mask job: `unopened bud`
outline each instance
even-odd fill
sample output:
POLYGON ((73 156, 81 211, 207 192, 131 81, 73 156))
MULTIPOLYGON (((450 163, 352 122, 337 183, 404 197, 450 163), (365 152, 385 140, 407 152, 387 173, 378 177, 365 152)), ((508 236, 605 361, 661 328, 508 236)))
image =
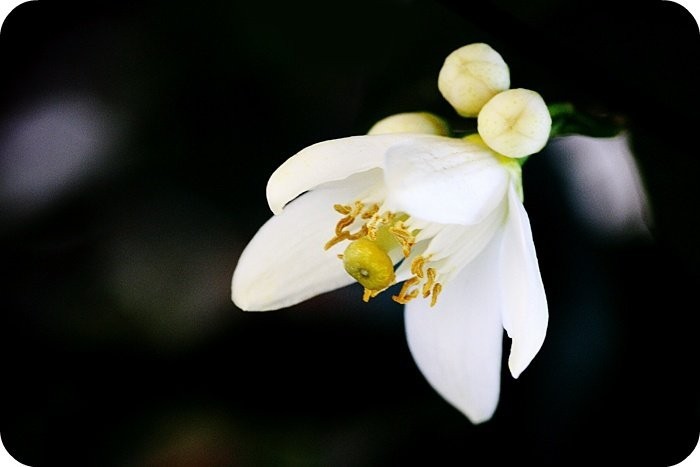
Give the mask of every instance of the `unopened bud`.
POLYGON ((449 128, 446 122, 438 116, 425 112, 411 112, 409 113, 401 113, 389 116, 375 123, 369 131, 368 134, 372 135, 377 134, 400 133, 411 133, 430 134, 444 136, 449 135, 449 128))
POLYGON ((486 144, 495 151, 508 157, 519 158, 533 154, 539 151, 544 147, 548 140, 551 128, 551 117, 545 102, 537 92, 525 89, 513 89, 502 92, 495 96, 485 104, 478 116, 478 132, 486 144))
POLYGON ((510 84, 509 70, 507 65, 499 53, 486 44, 482 43, 475 43, 460 48, 448 55, 440 71, 438 79, 438 87, 443 96, 455 109, 463 117, 476 117, 483 106, 494 96, 498 93, 509 88, 510 84))

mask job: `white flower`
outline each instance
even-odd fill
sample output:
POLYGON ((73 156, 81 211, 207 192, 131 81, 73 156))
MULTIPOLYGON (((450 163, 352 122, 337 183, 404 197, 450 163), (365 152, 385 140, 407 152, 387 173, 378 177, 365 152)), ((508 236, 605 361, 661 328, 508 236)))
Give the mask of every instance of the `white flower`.
POLYGON ((503 328, 512 340, 508 363, 511 374, 517 378, 538 352, 544 340, 548 319, 547 305, 527 215, 522 204, 520 167, 517 161, 492 152, 476 135, 459 140, 440 136, 401 133, 350 137, 314 144, 289 159, 274 172, 267 185, 267 198, 274 215, 257 233, 241 256, 232 281, 232 297, 237 306, 245 310, 270 310, 289 306, 357 280, 365 287, 365 302, 395 283, 404 281, 393 300, 406 304, 405 319, 408 343, 419 369, 441 395, 476 424, 491 418, 499 398, 503 328))

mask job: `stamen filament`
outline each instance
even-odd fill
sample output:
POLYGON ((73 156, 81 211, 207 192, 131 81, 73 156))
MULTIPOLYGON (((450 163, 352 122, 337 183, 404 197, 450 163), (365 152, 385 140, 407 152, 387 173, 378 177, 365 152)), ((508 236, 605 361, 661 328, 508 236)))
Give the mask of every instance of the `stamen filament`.
POLYGON ((401 304, 405 304, 417 296, 418 292, 414 290, 409 293, 409 289, 421 281, 416 277, 412 277, 404 282, 400 291, 398 295, 392 296, 393 300, 401 304))

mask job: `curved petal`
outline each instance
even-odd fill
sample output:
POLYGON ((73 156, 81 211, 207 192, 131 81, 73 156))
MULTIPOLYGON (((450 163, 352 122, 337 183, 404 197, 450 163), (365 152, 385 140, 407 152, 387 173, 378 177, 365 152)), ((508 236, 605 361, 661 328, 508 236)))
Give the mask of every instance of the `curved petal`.
POLYGON ((299 197, 289 204, 282 214, 272 217, 256 234, 240 256, 232 281, 232 299, 239 308, 248 311, 266 311, 290 306, 316 295, 335 289, 354 281, 346 272, 337 256, 347 246, 339 243, 325 252, 323 245, 334 236, 334 228, 341 216, 332 208, 335 203, 345 203, 359 197, 381 181, 382 172, 378 170, 352 176, 341 188, 314 190, 299 197))
MULTIPOLYGON (((396 272, 397 280, 404 280, 412 275, 410 272, 413 259, 419 255, 428 258, 432 267, 437 266, 440 282, 444 286, 469 263, 473 260, 491 243, 498 232, 502 229, 506 215, 507 207, 507 199, 503 199, 501 203, 478 224, 470 225, 457 225, 453 224, 442 226, 434 236, 424 241, 424 247, 420 249, 414 248, 410 257, 399 266, 396 272)), ((418 239, 423 239, 420 232, 418 239)))
POLYGON ((491 419, 499 400, 503 332, 498 294, 498 241, 492 243, 452 281, 439 297, 435 307, 430 308, 427 300, 417 299, 408 303, 405 310, 406 333, 410 350, 419 368, 433 388, 445 399, 463 413, 475 424, 491 419))
POLYGON ((548 324, 548 310, 545 292, 540 273, 530 226, 527 214, 517 195, 515 188, 511 186, 508 193, 509 203, 509 211, 503 236, 500 259, 503 306, 503 324, 512 342, 508 365, 513 376, 516 379, 529 364, 543 344, 548 324))
POLYGON ((406 134, 383 134, 381 135, 366 135, 343 138, 321 142, 305 148, 285 161, 271 176, 267 185, 267 199, 273 213, 279 214, 287 203, 300 194, 325 183, 344 179, 356 173, 383 167, 384 155, 388 148, 400 142, 412 139, 416 135, 406 134))
POLYGON ((495 208, 504 197, 509 179, 508 172, 491 151, 471 142, 446 138, 434 137, 427 139, 408 141, 390 147, 385 158, 385 180, 388 192, 387 204, 395 209, 431 222, 468 225, 478 223, 495 208))

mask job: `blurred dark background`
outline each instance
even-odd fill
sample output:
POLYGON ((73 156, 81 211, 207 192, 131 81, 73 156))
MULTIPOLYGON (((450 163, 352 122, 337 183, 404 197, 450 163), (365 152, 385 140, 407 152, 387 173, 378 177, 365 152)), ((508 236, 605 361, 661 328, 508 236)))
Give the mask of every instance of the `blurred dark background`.
POLYGON ((256 2, 52 2, 41 0, 22 4, 7 17, 0 35, 0 206, 3 386, 0 422, 1 441, 16 458, 27 465, 173 466, 442 465, 498 465, 515 462, 539 465, 673 465, 686 457, 697 441, 700 424, 698 370, 698 135, 698 25, 689 13, 673 2, 555 1, 482 0, 451 3, 423 0, 256 2), (241 250, 269 215, 264 190, 268 175, 288 156, 316 141, 363 133, 379 118, 402 111, 428 110, 459 121, 437 90, 436 76, 447 53, 470 42, 487 42, 501 53, 511 68, 512 86, 536 89, 548 102, 569 101, 585 111, 623 121, 647 190, 653 221, 648 232, 600 233, 577 217, 553 149, 532 158, 524 168, 526 201, 550 306, 550 325, 543 349, 522 376, 514 381, 504 367, 500 405, 492 421, 476 427, 434 393, 417 369, 406 347, 401 307, 384 297, 363 305, 358 287, 350 287, 274 313, 242 313, 229 301, 230 278, 241 250))

